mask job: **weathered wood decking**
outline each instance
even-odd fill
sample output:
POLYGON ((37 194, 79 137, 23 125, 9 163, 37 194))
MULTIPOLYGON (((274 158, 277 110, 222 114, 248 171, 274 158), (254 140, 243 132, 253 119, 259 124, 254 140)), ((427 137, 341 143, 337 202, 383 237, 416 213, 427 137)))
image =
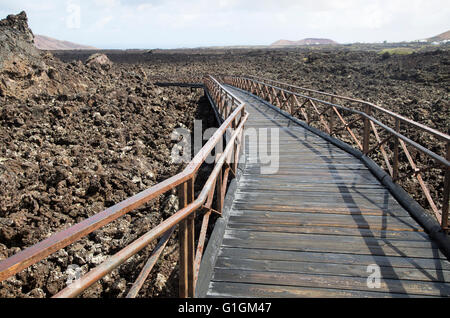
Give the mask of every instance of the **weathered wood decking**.
POLYGON ((424 231, 358 159, 315 135, 266 105, 253 96, 230 88, 240 98, 248 103, 247 110, 250 114, 247 128, 279 128, 279 170, 273 174, 260 174, 261 162, 251 163, 252 151, 246 151, 247 164, 238 183, 228 222, 213 269, 206 296, 211 297, 385 297, 450 296, 450 264, 424 231), (369 288, 367 281, 372 272, 368 265, 378 265, 381 271, 381 288, 369 288))

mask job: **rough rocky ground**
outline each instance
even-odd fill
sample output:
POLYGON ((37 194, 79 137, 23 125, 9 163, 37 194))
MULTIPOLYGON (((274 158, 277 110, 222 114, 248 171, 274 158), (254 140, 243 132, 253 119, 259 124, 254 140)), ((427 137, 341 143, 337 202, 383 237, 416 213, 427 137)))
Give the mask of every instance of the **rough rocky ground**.
MULTIPOLYGON (((137 51, 109 51, 108 56, 117 63, 127 63, 141 66, 156 78, 192 76, 207 74, 251 75, 280 81, 304 87, 356 98, 369 101, 445 133, 450 133, 450 111, 449 102, 450 80, 450 45, 434 46, 422 46, 418 44, 407 46, 413 54, 382 54, 384 45, 361 45, 330 47, 320 47, 289 49, 271 49, 195 50, 153 51, 149 52, 137 51)), ((433 137, 414 130, 403 130, 405 135, 445 158, 445 144, 433 137)), ((442 202, 443 174, 441 169, 433 169, 425 173, 424 178, 439 209, 442 202)), ((430 208, 418 183, 412 179, 406 179, 399 182, 423 207, 430 208)), ((432 162, 409 146, 413 158, 420 168, 432 162)), ((64 52, 56 55, 64 61, 76 60, 83 56, 76 52, 64 52)), ((401 163, 400 170, 405 174, 412 171, 405 155, 401 151, 400 156, 401 163)), ((385 164, 382 155, 372 156, 380 165, 385 164)), ((355 133, 361 133, 361 123, 357 123, 353 126, 355 133)), ((347 134, 340 134, 343 140, 351 143, 351 137, 347 134)), ((391 141, 387 146, 392 150, 394 146, 391 141)), ((394 122, 386 122, 393 128, 394 122)), ((387 135, 381 135, 382 140, 387 135)))
MULTIPOLYGON (((251 75, 287 82, 304 87, 362 99, 372 102, 444 132, 448 132, 450 128, 450 120, 448 110, 448 98, 450 83, 450 45, 420 49, 412 54, 404 55, 380 55, 381 47, 374 45, 372 49, 369 45, 361 49, 357 46, 353 47, 320 48, 274 49, 248 50, 244 49, 216 50, 130 51, 107 51, 107 55, 114 63, 140 65, 155 78, 193 76, 212 74, 251 75)), ((54 54, 63 61, 85 60, 93 51, 81 52, 65 51, 54 54)))
MULTIPOLYGON (((93 52, 68 52, 54 53, 60 60, 30 47, 30 31, 24 24, 27 18, 21 15, 0 22, 0 92, 0 255, 0 259, 11 256, 20 249, 38 242, 49 235, 100 211, 180 171, 182 166, 172 164, 168 158, 172 144, 168 137, 175 127, 183 126, 192 127, 193 118, 208 119, 207 125, 212 125, 212 117, 200 92, 187 89, 159 88, 152 84, 153 78, 208 74, 246 74, 276 79, 303 86, 368 100, 444 132, 449 132, 450 119, 448 104, 450 51, 445 47, 403 56, 384 56, 370 50, 357 50, 349 48, 256 50, 220 50, 132 52, 112 51, 105 52, 113 63, 110 67, 98 65, 87 66, 85 62, 93 52)), ((49 297, 64 287, 70 265, 78 265, 86 272, 153 227, 176 209, 176 198, 169 195, 129 214, 17 275, 0 285, 0 297, 49 297)), ((123 297, 151 252, 152 246, 142 252, 84 293, 82 297, 123 297)), ((144 287, 141 297, 177 296, 177 255, 176 241, 172 240, 144 287)), ((432 186, 437 189, 442 185, 442 178, 437 171, 432 186)), ((420 141, 423 136, 412 136, 420 141)), ((430 146, 434 140, 425 140, 430 146)), ((411 186, 410 193, 418 190, 411 186)))
MULTIPOLYGON (((172 163, 170 153, 176 141, 169 138, 175 129, 182 127, 192 130, 194 119, 202 119, 205 128, 215 125, 214 117, 201 90, 156 87, 148 80, 146 72, 138 65, 116 65, 100 59, 92 59, 87 63, 82 62, 64 63, 43 52, 36 51, 32 46, 30 31, 26 25, 26 16, 22 14, 0 22, 0 34, 7 37, 2 46, 3 66, 0 70, 0 82, 4 84, 0 103, 0 260, 11 256, 24 248, 32 245, 63 229, 99 212, 181 171, 185 164, 172 163), (16 66, 20 71, 14 72, 4 65, 16 66)), ((118 220, 0 284, 0 297, 49 297, 65 287, 71 265, 77 265, 85 273, 139 237, 177 210, 177 197, 169 193, 118 220)), ((152 250, 151 246, 125 264, 121 268, 90 288, 82 297, 121 297, 127 292, 152 250)), ((177 262, 176 242, 172 241, 154 271, 142 296, 153 297, 162 294, 171 296, 178 286, 171 286, 170 278, 177 262)))

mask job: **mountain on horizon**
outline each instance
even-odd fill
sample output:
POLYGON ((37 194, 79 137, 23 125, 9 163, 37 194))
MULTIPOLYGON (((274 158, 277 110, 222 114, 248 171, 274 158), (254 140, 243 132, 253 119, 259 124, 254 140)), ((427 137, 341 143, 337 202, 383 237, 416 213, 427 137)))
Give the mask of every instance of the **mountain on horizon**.
POLYGON ((41 50, 96 50, 97 48, 90 46, 83 45, 74 43, 67 41, 63 41, 52 38, 47 36, 39 35, 35 35, 34 38, 34 43, 37 48, 41 50))
POLYGON ((450 40, 450 30, 445 32, 444 32, 436 36, 432 37, 426 39, 426 41, 431 42, 445 42, 450 40))
POLYGON ((284 40, 279 40, 271 44, 271 46, 293 46, 312 45, 329 45, 338 44, 338 43, 334 41, 329 39, 319 38, 307 38, 298 41, 284 40))

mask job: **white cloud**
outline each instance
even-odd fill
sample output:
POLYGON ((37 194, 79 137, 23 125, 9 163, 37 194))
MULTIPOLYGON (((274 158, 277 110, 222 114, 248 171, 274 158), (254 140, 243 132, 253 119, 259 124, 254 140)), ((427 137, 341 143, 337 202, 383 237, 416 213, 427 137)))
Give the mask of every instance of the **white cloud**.
POLYGON ((1 0, 0 14, 16 13, 25 9, 29 15, 35 33, 42 33, 68 40, 78 40, 96 46, 119 46, 124 48, 130 46, 150 47, 155 46, 165 47, 192 46, 207 44, 268 44, 280 38, 296 40, 306 37, 328 37, 341 42, 366 41, 364 42, 411 40, 427 37, 449 30, 450 7, 447 0, 245 0, 93 0, 71 0, 81 5, 82 22, 81 28, 76 31, 67 29, 57 17, 65 16, 65 1, 55 0, 28 1, 24 0, 1 0))
POLYGON ((97 29, 101 29, 103 28, 113 20, 113 16, 108 16, 104 17, 99 20, 94 24, 94 28, 97 29))
POLYGON ((120 5, 120 1, 118 0, 94 0, 95 5, 104 8, 111 8, 116 7, 120 5))

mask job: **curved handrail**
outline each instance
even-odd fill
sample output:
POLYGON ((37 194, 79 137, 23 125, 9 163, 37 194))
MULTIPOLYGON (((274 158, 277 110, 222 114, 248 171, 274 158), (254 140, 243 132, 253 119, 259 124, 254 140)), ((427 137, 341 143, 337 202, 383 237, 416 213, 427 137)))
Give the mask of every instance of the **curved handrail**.
POLYGON ((305 105, 309 104, 313 107, 312 115, 319 117, 320 124, 331 135, 343 129, 347 131, 353 140, 365 155, 369 155, 375 150, 379 149, 389 172, 394 182, 413 176, 417 179, 424 195, 437 219, 441 224, 442 229, 446 231, 450 230, 448 224, 450 189, 450 136, 378 106, 368 102, 351 98, 304 88, 276 81, 264 79, 260 80, 256 77, 224 76, 224 82, 255 93, 264 99, 269 99, 271 103, 281 108, 288 107, 292 115, 294 107, 299 107, 307 123, 310 124, 315 121, 310 121, 310 115, 305 112, 305 105), (446 151, 445 158, 400 133, 400 123, 405 123, 432 135, 436 137, 438 141, 445 142, 446 151), (444 187, 437 199, 442 199, 442 209, 439 210, 433 199, 429 189, 422 177, 422 173, 434 167, 439 164, 443 170, 444 182, 444 187), (406 146, 410 146, 434 160, 435 164, 426 163, 426 167, 421 169, 418 168, 406 146), (412 171, 399 178, 399 148, 402 149, 412 171), (378 110, 395 120, 395 129, 373 116, 374 110, 378 110), (362 111, 333 103, 336 98, 341 100, 361 103, 364 107, 362 111), (350 127, 359 120, 363 120, 363 129, 362 144, 350 127), (391 166, 389 158, 384 148, 384 144, 394 138, 393 166, 391 166), (333 98, 331 102, 296 92, 291 89, 298 89, 308 92, 315 93, 333 98), (337 115, 344 127, 339 130, 333 132, 333 115, 337 115), (351 122, 347 123, 339 111, 344 111, 357 116, 351 122), (375 125, 382 128, 389 136, 381 140, 375 125), (370 149, 370 138, 372 130, 377 140, 376 145, 370 149), (315 103, 325 105, 325 110, 319 111, 315 103), (324 115, 331 110, 327 123, 324 115), (306 100, 301 106, 297 98, 306 100), (295 103, 288 101, 294 96, 295 103), (284 85, 290 89, 279 87, 284 85))
MULTIPOLYGON (((365 118, 370 120, 381 127, 393 135, 409 144, 418 150, 426 154, 441 164, 447 167, 450 167, 450 162, 441 156, 417 143, 405 136, 397 132, 390 127, 364 112, 329 102, 305 95, 291 91, 275 86, 268 84, 265 85, 269 87, 286 92, 285 93, 293 95, 307 99, 315 101, 324 105, 330 106, 334 107, 338 109, 347 111, 351 113, 359 115, 365 118)), ((450 136, 443 133, 441 133, 443 138, 449 138, 448 140, 450 141, 450 136)), ((264 82, 254 81, 257 83, 262 83, 264 82)), ((415 124, 419 124, 413 121, 415 124)), ((373 104, 367 103, 371 105, 373 104)))
POLYGON ((433 135, 443 141, 450 142, 450 135, 446 134, 435 129, 424 125, 398 114, 370 102, 359 99, 339 95, 325 92, 302 87, 282 82, 264 78, 253 76, 248 75, 241 78, 248 78, 257 81, 261 83, 268 82, 281 85, 295 89, 303 90, 304 91, 314 93, 321 95, 358 103, 369 106, 372 108, 384 113, 403 122, 413 126, 433 135))
POLYGON ((144 248, 153 241, 158 238, 185 219, 201 207, 206 201, 219 173, 223 166, 228 155, 232 149, 234 142, 240 133, 248 116, 247 113, 240 125, 232 136, 225 150, 220 157, 197 199, 192 203, 182 209, 123 249, 84 276, 75 283, 70 285, 53 297, 58 298, 68 298, 77 296, 94 283, 106 275, 128 259, 144 248))
MULTIPOLYGON (((219 142, 230 127, 235 128, 236 122, 239 118, 239 126, 227 146, 227 150, 235 143, 238 132, 242 133, 243 127, 249 115, 245 111, 245 103, 233 95, 214 78, 210 77, 208 81, 209 85, 219 89, 222 94, 227 94, 232 102, 231 107, 233 111, 225 117, 223 124, 219 128, 182 172, 107 209, 40 242, 19 252, 11 257, 0 262, 0 282, 28 267, 42 260, 57 251, 71 244, 129 212, 139 207, 153 199, 194 179, 196 174, 203 163, 219 142)), ((202 196, 194 202, 182 209, 132 244, 132 250, 136 252, 143 247, 142 241, 149 242, 159 237, 167 230, 186 218, 193 211, 199 208, 203 202, 205 189, 211 190, 211 175, 202 192, 202 196)), ((108 268, 114 267, 119 264, 111 258, 98 267, 106 266, 108 268)), ((223 106, 218 108, 222 114, 226 113, 223 106)), ((97 277, 97 274, 90 274, 89 279, 97 277)), ((124 252, 117 253, 122 257, 124 252)), ((219 169, 216 164, 215 173, 219 169)), ((224 154, 219 159, 223 161, 224 154)))

